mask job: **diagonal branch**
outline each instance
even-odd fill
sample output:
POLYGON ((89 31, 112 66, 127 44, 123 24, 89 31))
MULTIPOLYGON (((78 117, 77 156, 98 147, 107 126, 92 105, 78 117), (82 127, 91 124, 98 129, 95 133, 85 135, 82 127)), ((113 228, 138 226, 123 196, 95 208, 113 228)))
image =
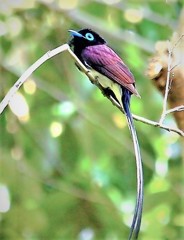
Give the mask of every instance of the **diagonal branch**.
POLYGON ((68 44, 63 44, 65 45, 60 46, 57 48, 50 51, 49 51, 40 58, 25 71, 22 75, 16 82, 13 86, 8 92, 4 98, 0 103, 0 114, 2 113, 11 100, 14 95, 22 85, 35 70, 41 66, 44 62, 58 54, 64 51, 68 50, 69 47, 68 44))

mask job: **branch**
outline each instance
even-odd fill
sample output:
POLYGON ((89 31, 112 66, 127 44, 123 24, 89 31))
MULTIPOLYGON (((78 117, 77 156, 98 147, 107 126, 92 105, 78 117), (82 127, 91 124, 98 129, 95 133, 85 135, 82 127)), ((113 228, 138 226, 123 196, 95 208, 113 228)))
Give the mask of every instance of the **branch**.
POLYGON ((178 128, 176 128, 170 127, 164 124, 161 124, 158 122, 147 119, 143 117, 138 116, 133 114, 133 118, 138 121, 142 122, 146 124, 151 125, 155 127, 158 127, 162 129, 166 130, 170 132, 174 132, 178 134, 183 137, 184 137, 184 131, 183 131, 178 128))
MULTIPOLYGON (((36 69, 41 66, 44 62, 58 54, 65 51, 68 51, 80 69, 87 75, 91 82, 97 86, 102 92, 104 94, 103 88, 102 87, 99 83, 97 78, 92 75, 91 71, 86 68, 77 57, 70 48, 68 44, 64 44, 57 48, 50 51, 49 51, 45 54, 26 70, 23 74, 16 82, 3 99, 0 104, 0 115, 4 110, 5 108, 11 100, 13 96, 18 90, 21 86, 36 69)), ((172 128, 162 124, 136 115, 133 115, 133 118, 138 121, 142 122, 146 124, 161 128, 171 132, 171 131, 176 133, 180 135, 180 136, 184 136, 184 132, 179 129, 175 128, 172 128)), ((118 108, 123 112, 123 110, 119 104, 114 99, 109 96, 104 95, 112 102, 113 106, 114 105, 118 108)), ((172 111, 181 111, 181 109, 184 106, 180 106, 179 109, 174 109, 168 110, 168 113, 172 111)))
POLYGON ((0 103, 0 115, 4 110, 5 108, 9 103, 14 95, 22 85, 35 70, 41 66, 44 62, 58 54, 64 51, 68 50, 69 47, 68 44, 65 44, 57 48, 52 50, 53 51, 49 51, 40 58, 32 65, 28 68, 16 82, 13 86, 8 92, 4 98, 0 103))
POLYGON ((171 46, 169 46, 168 51, 169 51, 168 60, 168 65, 167 76, 166 83, 165 92, 163 104, 163 108, 160 120, 159 119, 159 124, 162 124, 166 116, 167 106, 167 101, 170 88, 169 89, 170 83, 170 76, 171 70, 172 58, 171 54, 172 56, 172 51, 171 46))
POLYGON ((182 105, 168 110, 167 109, 166 114, 169 114, 175 112, 184 111, 184 105, 182 105))
POLYGON ((175 43, 171 49, 171 45, 169 42, 168 53, 168 62, 167 73, 166 84, 164 98, 163 104, 163 108, 161 116, 159 122, 159 123, 161 126, 167 114, 170 113, 178 111, 183 111, 183 107, 181 106, 180 108, 180 106, 170 110, 167 110, 167 105, 168 95, 171 87, 171 83, 172 79, 170 78, 171 74, 171 71, 178 65, 176 65, 172 67, 171 68, 172 64, 172 57, 174 49, 175 49, 180 42, 181 40, 184 36, 184 34, 183 33, 175 43))

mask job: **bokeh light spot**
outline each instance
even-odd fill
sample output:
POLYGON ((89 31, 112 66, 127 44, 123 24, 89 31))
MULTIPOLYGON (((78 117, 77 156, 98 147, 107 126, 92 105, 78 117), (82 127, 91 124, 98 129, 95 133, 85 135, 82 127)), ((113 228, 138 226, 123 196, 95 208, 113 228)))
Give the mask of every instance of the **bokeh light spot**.
POLYGON ((23 86, 24 87, 24 91, 28 94, 33 95, 35 93, 36 89, 36 84, 33 80, 29 80, 25 82, 23 86))
POLYGON ((16 146, 11 149, 11 154, 12 158, 18 161, 19 160, 23 157, 23 153, 22 148, 18 147, 20 146, 16 146))
POLYGON ((94 233, 93 229, 89 228, 85 228, 84 230, 83 228, 79 234, 79 239, 82 240, 90 240, 94 239, 94 233))
POLYGON ((50 132, 52 137, 55 138, 61 135, 63 131, 63 125, 59 122, 58 122, 55 121, 51 123, 50 128, 50 132))
POLYGON ((141 10, 137 9, 129 9, 125 10, 124 16, 127 21, 133 23, 137 23, 141 21, 142 21, 143 17, 143 14, 141 10))
POLYGON ((61 103, 54 107, 53 110, 54 114, 57 115, 65 117, 69 117, 74 113, 76 109, 73 103, 69 101, 65 101, 61 103))
POLYGON ((166 174, 168 173, 168 162, 167 161, 157 160, 155 164, 156 173, 161 176, 163 177, 167 175, 166 174))
POLYGON ((150 183, 148 187, 148 191, 153 194, 154 193, 162 192, 167 191, 169 190, 170 186, 169 182, 167 181, 166 180, 166 179, 159 177, 155 176, 153 180, 150 183))
POLYGON ((8 19, 6 23, 9 34, 13 37, 19 35, 22 30, 23 26, 22 22, 21 22, 20 18, 16 17, 12 17, 8 18, 8 19))
POLYGON ((119 114, 120 113, 115 113, 115 115, 114 113, 112 117, 114 122, 117 127, 122 129, 123 128, 127 126, 127 122, 126 122, 125 118, 123 118, 121 113, 119 114))
POLYGON ((69 0, 65 1, 63 0, 59 0, 58 3, 59 7, 64 10, 70 10, 76 8, 78 4, 78 0, 69 0))
POLYGON ((27 122, 29 119, 29 108, 25 98, 24 97, 21 93, 16 93, 11 99, 10 103, 9 104, 11 110, 19 119, 20 120, 23 122, 27 122))
POLYGON ((120 2, 120 0, 103 0, 103 2, 105 2, 107 4, 111 5, 116 4, 120 2))
POLYGON ((10 207, 10 198, 8 188, 4 185, 0 185, 0 212, 4 213, 9 211, 10 207))

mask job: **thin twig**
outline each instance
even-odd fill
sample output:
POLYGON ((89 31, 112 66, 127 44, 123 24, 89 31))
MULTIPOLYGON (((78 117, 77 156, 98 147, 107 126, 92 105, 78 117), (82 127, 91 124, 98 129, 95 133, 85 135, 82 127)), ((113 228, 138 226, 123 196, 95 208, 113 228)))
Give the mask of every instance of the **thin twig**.
POLYGON ((158 122, 147 119, 143 117, 138 116, 133 114, 133 118, 138 121, 139 121, 148 125, 152 125, 152 126, 161 128, 162 129, 166 130, 170 132, 174 132, 178 134, 183 137, 184 137, 184 131, 181 130, 177 128, 170 127, 164 124, 161 124, 158 122))
POLYGON ((184 36, 184 34, 182 34, 178 39, 173 46, 172 51, 175 49, 180 42, 184 36))
POLYGON ((182 106, 178 106, 174 108, 170 109, 166 111, 166 114, 169 114, 175 112, 184 111, 184 105, 180 105, 182 106))
POLYGON ((159 121, 160 126, 163 122, 166 116, 167 106, 167 101, 170 88, 169 85, 170 87, 170 75, 171 71, 172 57, 172 51, 170 43, 169 42, 170 47, 169 45, 168 52, 169 52, 168 57, 168 66, 167 75, 166 84, 164 98, 163 104, 163 108, 160 120, 159 121))
MULTIPOLYGON (((77 64, 83 72, 87 75, 91 82, 97 86, 102 92, 104 94, 103 88, 102 87, 97 80, 91 73, 91 71, 86 68, 77 57, 70 48, 68 44, 64 44, 57 48, 50 51, 49 51, 45 54, 26 70, 23 74, 16 82, 3 99, 0 104, 0 114, 2 113, 11 100, 13 96, 18 90, 21 86, 36 69, 46 61, 51 58, 60 53, 66 51, 68 51, 77 64)), ((133 118, 138 121, 142 122, 146 124, 161 128, 171 132, 174 132, 180 135, 180 136, 184 136, 184 132, 181 130, 176 128, 172 128, 160 123, 135 115, 133 115, 133 118)), ((123 110, 119 104, 114 99, 109 96, 104 95, 113 103, 113 104, 123 112, 123 110)), ((167 111, 169 112, 167 113, 174 111, 181 111, 176 109, 172 109, 167 111)), ((183 109, 183 106, 179 106, 182 107, 183 109)))

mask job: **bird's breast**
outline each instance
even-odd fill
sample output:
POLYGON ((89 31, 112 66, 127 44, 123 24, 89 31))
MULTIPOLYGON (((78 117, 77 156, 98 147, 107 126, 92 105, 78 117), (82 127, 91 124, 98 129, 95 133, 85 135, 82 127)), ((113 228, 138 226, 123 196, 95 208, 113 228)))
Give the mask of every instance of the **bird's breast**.
POLYGON ((122 100, 121 101, 122 95, 122 90, 121 86, 117 83, 108 78, 100 73, 93 69, 90 69, 92 75, 99 83, 104 89, 109 88, 112 92, 113 90, 113 92, 120 104, 121 104, 122 100))

